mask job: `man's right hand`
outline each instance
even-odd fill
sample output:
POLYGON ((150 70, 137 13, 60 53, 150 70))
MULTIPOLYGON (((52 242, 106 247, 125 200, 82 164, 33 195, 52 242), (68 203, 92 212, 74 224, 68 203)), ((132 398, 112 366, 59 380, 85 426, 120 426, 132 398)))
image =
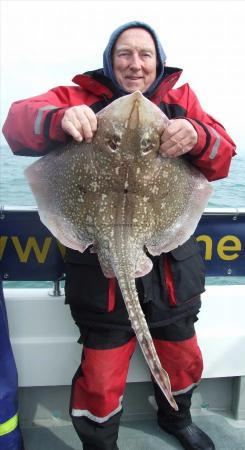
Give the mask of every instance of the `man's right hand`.
POLYGON ((91 143, 93 136, 97 129, 97 119, 95 114, 91 108, 86 105, 80 105, 78 106, 71 107, 66 110, 61 122, 61 126, 64 132, 72 136, 74 140, 81 143, 84 139, 86 143, 91 143))

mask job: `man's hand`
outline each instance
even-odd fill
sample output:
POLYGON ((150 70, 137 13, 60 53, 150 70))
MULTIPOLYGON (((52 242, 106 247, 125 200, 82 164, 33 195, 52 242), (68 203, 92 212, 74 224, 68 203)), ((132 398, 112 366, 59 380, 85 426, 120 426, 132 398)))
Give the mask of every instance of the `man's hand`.
POLYGON ((61 122, 61 126, 64 132, 72 136, 75 141, 79 142, 86 141, 86 143, 90 143, 92 140, 94 134, 97 129, 97 119, 95 114, 91 108, 86 105, 81 105, 77 106, 71 107, 66 110, 61 122))
POLYGON ((182 155, 188 152, 196 145, 198 137, 195 129, 189 121, 185 119, 174 119, 170 120, 161 137, 161 142, 159 151, 162 156, 171 157, 177 157, 182 155))

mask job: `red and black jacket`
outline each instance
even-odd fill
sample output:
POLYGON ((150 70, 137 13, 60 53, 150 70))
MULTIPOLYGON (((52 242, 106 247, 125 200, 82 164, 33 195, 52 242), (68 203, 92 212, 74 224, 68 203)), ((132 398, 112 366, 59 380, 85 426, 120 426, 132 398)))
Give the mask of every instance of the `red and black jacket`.
MULTIPOLYGON (((73 81, 77 86, 58 86, 41 95, 15 102, 11 107, 2 131, 15 155, 38 156, 46 154, 58 145, 64 144, 70 139, 61 128, 61 120, 67 108, 85 103, 96 113, 119 96, 109 79, 103 75, 103 70, 98 70, 75 76, 73 81)), ((152 258, 154 263, 152 272, 136 282, 143 309, 150 326, 157 326, 164 323, 169 323, 187 314, 196 313, 200 305, 200 295, 204 290, 204 265, 196 242, 192 237, 187 243, 166 255, 152 258)), ((185 118, 190 121, 197 131, 198 139, 197 144, 185 157, 211 181, 226 177, 228 173, 231 159, 235 152, 235 145, 221 124, 203 110, 195 94, 187 83, 175 89, 173 87, 181 75, 181 69, 166 67, 164 76, 150 99, 170 118, 185 118)), ((102 273, 96 255, 91 255, 88 249, 83 255, 68 249, 66 256, 67 266, 66 297, 71 306, 76 322, 81 323, 109 326, 128 327, 127 313, 116 280, 106 280, 102 273)))
MULTIPOLYGON (((83 104, 89 105, 96 113, 118 96, 109 79, 104 76, 102 70, 99 70, 76 76, 72 80, 78 86, 58 86, 41 95, 13 103, 3 128, 3 132, 12 150, 16 154, 28 156, 40 156, 48 152, 59 143, 64 143, 69 139, 61 128, 60 123, 66 109, 72 106, 83 104)), ((227 176, 231 158, 234 154, 235 144, 220 124, 203 110, 195 94, 187 83, 176 89, 172 88, 181 75, 181 70, 172 68, 166 67, 164 78, 155 91, 150 100, 159 106, 168 118, 184 117, 192 123, 198 133, 198 142, 188 155, 192 163, 199 168, 209 181, 216 180, 227 176)))

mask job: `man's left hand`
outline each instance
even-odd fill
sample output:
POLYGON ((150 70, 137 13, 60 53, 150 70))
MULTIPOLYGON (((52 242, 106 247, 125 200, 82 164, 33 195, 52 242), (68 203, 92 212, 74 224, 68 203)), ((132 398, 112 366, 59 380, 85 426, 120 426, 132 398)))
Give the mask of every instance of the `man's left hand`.
POLYGON ((198 137, 195 129, 191 123, 188 120, 179 118, 181 119, 174 119, 170 120, 161 137, 161 140, 159 152, 163 156, 174 158, 182 155, 188 152, 196 145, 198 137))

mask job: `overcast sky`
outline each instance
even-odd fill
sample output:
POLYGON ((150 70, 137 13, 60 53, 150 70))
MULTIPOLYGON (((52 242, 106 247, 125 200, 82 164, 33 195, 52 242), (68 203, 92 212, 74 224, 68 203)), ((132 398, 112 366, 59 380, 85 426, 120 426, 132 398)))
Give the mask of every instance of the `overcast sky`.
POLYGON ((150 24, 157 32, 167 55, 167 65, 184 68, 183 76, 177 85, 188 82, 197 94, 204 109, 217 118, 226 128, 236 142, 240 151, 245 153, 245 43, 245 1, 228 0, 184 1, 165 0, 153 1, 130 0, 118 1, 87 1, 79 0, 61 1, 37 0, 21 1, 1 0, 1 123, 5 120, 10 104, 14 101, 42 93, 54 86, 71 84, 71 78, 76 74, 102 66, 102 54, 111 32, 118 26, 130 20, 142 20, 150 24))

